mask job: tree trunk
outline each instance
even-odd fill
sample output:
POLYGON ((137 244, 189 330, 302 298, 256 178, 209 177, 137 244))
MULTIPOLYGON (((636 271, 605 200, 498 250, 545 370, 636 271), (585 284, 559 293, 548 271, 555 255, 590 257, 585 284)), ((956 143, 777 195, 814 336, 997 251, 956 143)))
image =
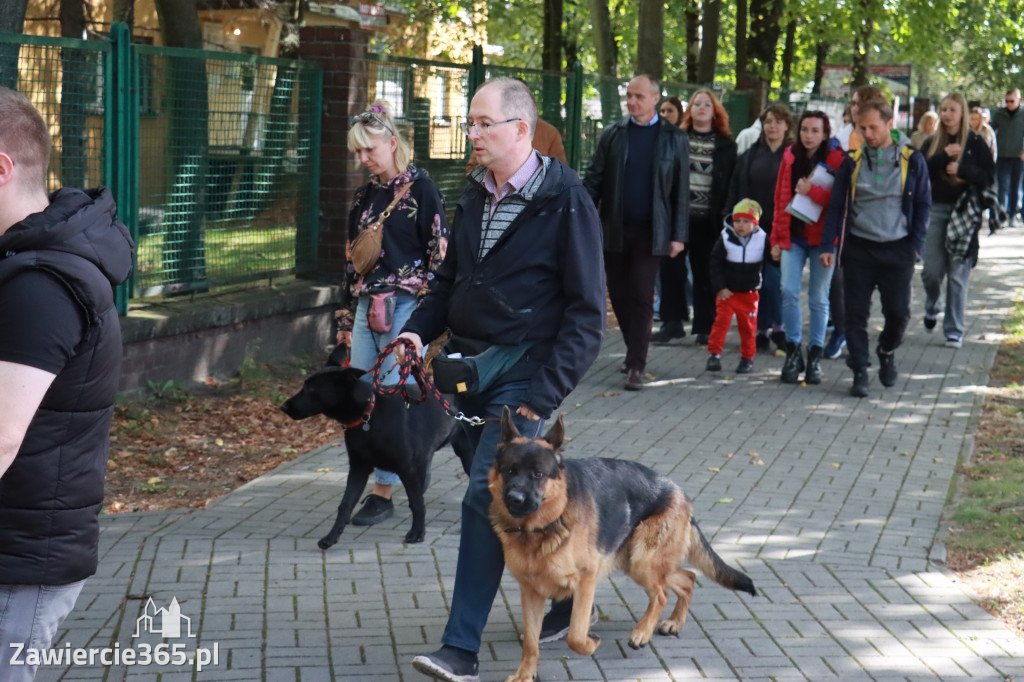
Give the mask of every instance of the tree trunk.
POLYGON ((831 48, 831 44, 827 42, 819 42, 816 46, 815 55, 815 64, 814 81, 812 89, 812 94, 820 94, 824 71, 824 66, 831 48))
MULTIPOLYGON (((89 65, 79 50, 74 48, 62 48, 61 70, 62 76, 59 123, 60 132, 59 149, 61 186, 80 188, 85 187, 87 166, 86 149, 87 132, 85 107, 87 101, 95 97, 89 73, 89 65)), ((62 37, 82 40, 85 29, 85 8, 83 0, 61 0, 59 14, 62 37)))
POLYGON ((700 47, 699 33, 700 27, 700 8, 697 0, 686 0, 685 18, 687 51, 686 68, 687 83, 696 83, 698 79, 698 70, 700 47))
POLYGON ((720 15, 722 8, 721 0, 702 0, 702 31, 697 81, 702 84, 710 84, 714 81, 718 42, 720 30, 720 15))
POLYGON ((737 81, 736 89, 742 89, 740 82, 748 68, 748 0, 736 0, 736 26, 735 47, 736 57, 735 70, 737 81))
POLYGON ((737 89, 750 91, 752 95, 750 103, 751 120, 756 117, 766 104, 775 67, 777 45, 780 33, 780 24, 783 0, 753 0, 750 6, 750 36, 747 42, 747 68, 737 74, 737 89))
MULTIPOLYGON (((20 34, 23 32, 25 14, 28 0, 3 0, 0 4, 0 33, 20 34)), ((15 43, 0 43, 0 85, 13 89, 17 89, 18 79, 18 71, 19 45, 15 43)))
POLYGON ((592 21, 599 79, 599 88, 603 122, 608 123, 616 120, 622 116, 622 110, 618 92, 617 73, 617 46, 612 31, 610 15, 607 0, 590 0, 592 15, 592 21))
MULTIPOLYGON (((168 96, 163 99, 170 111, 167 144, 172 167, 172 183, 166 201, 165 225, 168 231, 164 241, 164 267, 169 271, 171 282, 193 290, 206 288, 206 278, 203 221, 206 201, 205 194, 208 163, 207 159, 209 104, 206 63, 199 59, 176 57, 164 61, 168 74, 168 96)), ((194 0, 155 0, 164 43, 172 47, 202 48, 202 37, 194 0)))
POLYGON ((660 81, 664 75, 664 0, 640 0, 638 10, 637 67, 637 73, 645 73, 660 81))
POLYGON ((542 77, 541 114, 546 121, 561 129, 561 78, 550 74, 562 73, 563 35, 563 0, 544 0, 543 25, 542 71, 549 72, 542 77))
POLYGON ((783 91, 788 91, 791 89, 792 67, 795 56, 795 41, 797 24, 796 20, 791 20, 787 26, 785 44, 782 59, 782 63, 781 86, 783 91))
POLYGON ((868 73, 870 58, 871 41, 874 25, 874 8, 871 0, 859 0, 857 5, 861 11, 861 15, 855 29, 855 38, 852 62, 852 87, 857 87, 868 84, 869 80, 868 73))

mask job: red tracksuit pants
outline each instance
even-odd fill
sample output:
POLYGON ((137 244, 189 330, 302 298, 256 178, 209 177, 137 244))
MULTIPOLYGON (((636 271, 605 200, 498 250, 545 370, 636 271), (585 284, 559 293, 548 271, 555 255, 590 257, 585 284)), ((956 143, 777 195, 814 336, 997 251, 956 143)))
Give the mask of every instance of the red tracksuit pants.
POLYGON ((716 315, 709 338, 708 347, 709 354, 720 355, 722 351, 733 316, 736 316, 740 339, 741 357, 747 359, 753 359, 756 352, 756 341, 755 337, 759 296, 757 291, 749 292, 735 292, 725 301, 716 298, 716 315))

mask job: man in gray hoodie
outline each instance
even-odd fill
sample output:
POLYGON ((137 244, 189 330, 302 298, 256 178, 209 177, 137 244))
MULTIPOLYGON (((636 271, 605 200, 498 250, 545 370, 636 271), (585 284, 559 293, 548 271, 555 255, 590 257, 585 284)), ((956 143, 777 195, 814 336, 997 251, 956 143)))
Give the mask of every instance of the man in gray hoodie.
POLYGON ((876 351, 879 361, 879 379, 884 386, 893 387, 898 377, 894 351, 901 345, 910 317, 910 290, 916 257, 922 248, 928 226, 931 202, 930 182, 926 162, 922 154, 910 146, 905 138, 892 129, 893 108, 883 99, 870 99, 859 104, 857 124, 864 139, 862 147, 851 154, 837 171, 821 241, 830 244, 839 235, 839 257, 844 269, 846 332, 849 355, 847 363, 854 373, 851 395, 862 398, 868 395, 869 342, 867 329, 873 291, 878 288, 885 322, 876 351))

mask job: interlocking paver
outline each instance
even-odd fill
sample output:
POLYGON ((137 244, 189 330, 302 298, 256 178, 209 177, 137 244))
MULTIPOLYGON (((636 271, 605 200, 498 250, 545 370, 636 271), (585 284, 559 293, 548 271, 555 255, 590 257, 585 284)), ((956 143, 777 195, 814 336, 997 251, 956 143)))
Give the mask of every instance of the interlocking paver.
MULTIPOLYGON (((539 671, 544 680, 839 680, 1024 679, 1024 642, 973 603, 957 582, 931 559, 953 467, 973 446, 972 430, 996 348, 996 333, 1024 279, 1024 233, 1011 232, 982 239, 982 258, 972 277, 967 343, 955 352, 920 327, 920 278, 914 280, 914 318, 899 357, 900 381, 885 390, 873 376, 869 400, 848 398, 849 373, 841 361, 825 361, 825 381, 817 387, 782 385, 777 378, 782 359, 759 354, 752 376, 710 375, 702 370, 705 351, 689 337, 673 347, 652 347, 648 370, 657 380, 640 393, 621 392, 617 367, 624 353, 618 332, 609 332, 600 359, 565 404, 569 455, 634 458, 673 478, 693 500, 703 530, 724 558, 750 574, 762 593, 756 598, 733 595, 700 577, 687 624, 679 638, 657 637, 641 652, 627 648, 629 632, 647 604, 644 592, 621 575, 598 585, 600 647, 592 657, 577 656, 562 642, 543 646, 539 671)), ((323 553, 314 544, 332 523, 347 475, 341 438, 249 483, 203 510, 103 516, 99 568, 57 637, 58 646, 127 648, 161 643, 159 635, 132 637, 149 595, 160 609, 176 598, 198 637, 184 639, 187 651, 218 645, 219 662, 195 674, 194 680, 419 680, 410 658, 436 647, 447 617, 453 583, 465 476, 450 451, 438 453, 427 498, 427 538, 421 545, 401 543, 411 521, 404 493, 396 494, 396 516, 373 528, 347 527, 338 545, 323 553)), ((518 585, 505 575, 483 640, 481 679, 502 680, 516 668, 521 651, 518 585)), ((106 671, 108 681, 194 679, 191 670, 121 665, 106 671)), ((96 680, 105 674, 99 665, 43 667, 38 680, 96 680)), ((736 356, 736 339, 731 336, 725 354, 736 356)))

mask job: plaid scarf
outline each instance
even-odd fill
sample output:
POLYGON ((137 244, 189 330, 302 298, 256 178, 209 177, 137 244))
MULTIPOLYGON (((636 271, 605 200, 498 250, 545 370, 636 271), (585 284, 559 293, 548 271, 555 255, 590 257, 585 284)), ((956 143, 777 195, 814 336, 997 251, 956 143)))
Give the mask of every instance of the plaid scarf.
POLYGON ((957 260, 971 260, 973 268, 977 261, 977 236, 982 226, 985 211, 990 209, 990 235, 1001 228, 1007 217, 998 200, 996 185, 992 184, 982 190, 973 185, 963 192, 954 205, 947 228, 945 247, 950 256, 957 260))

